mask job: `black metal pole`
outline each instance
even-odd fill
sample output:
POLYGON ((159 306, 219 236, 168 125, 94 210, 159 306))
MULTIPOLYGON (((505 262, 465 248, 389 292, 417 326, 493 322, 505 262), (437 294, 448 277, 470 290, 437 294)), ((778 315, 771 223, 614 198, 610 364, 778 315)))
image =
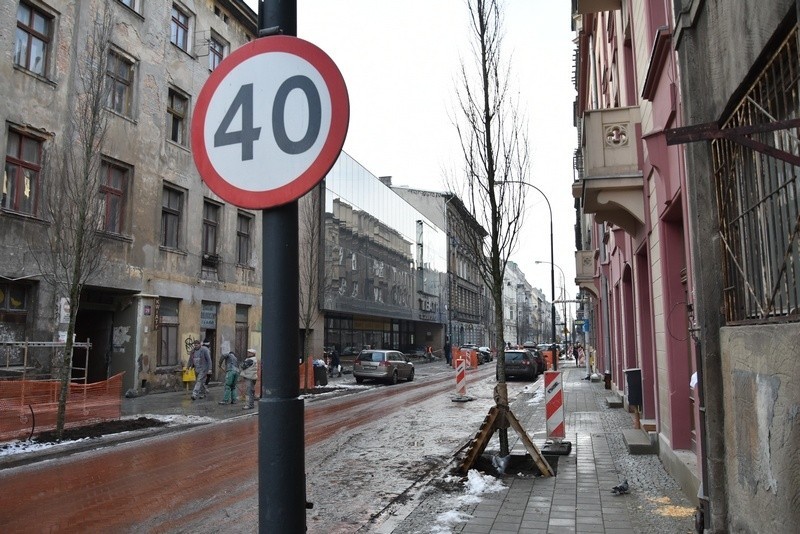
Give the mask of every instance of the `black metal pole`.
MULTIPOLYGON (((262 211, 262 384, 258 415, 259 433, 258 469, 259 485, 259 533, 281 533, 300 534, 306 532, 306 503, 304 441, 304 403, 299 397, 299 315, 298 202, 294 201, 286 205, 262 211)), ((259 31, 277 27, 282 35, 296 36, 296 0, 260 0, 258 13, 259 31)))
MULTIPOLYGON (((554 256, 553 216, 548 199, 548 207, 550 211, 550 255, 551 259, 550 263, 551 267, 550 271, 551 277, 551 315, 552 319, 551 332, 551 343, 554 345, 556 341, 556 312, 555 297, 554 256)), ((553 371, 557 370, 557 362, 558 358, 556 352, 551 350, 553 362, 553 371)))

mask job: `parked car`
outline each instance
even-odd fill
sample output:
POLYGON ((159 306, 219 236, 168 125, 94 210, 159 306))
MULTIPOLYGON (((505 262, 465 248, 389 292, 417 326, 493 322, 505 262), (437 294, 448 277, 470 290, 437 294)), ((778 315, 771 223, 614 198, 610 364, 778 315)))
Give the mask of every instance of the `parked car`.
MULTIPOLYGON (((507 349, 505 352, 505 374, 507 378, 519 376, 533 381, 539 376, 539 364, 534 353, 526 349, 507 349)), ((496 370, 496 377, 499 381, 499 370, 496 370)))
POLYGON ((491 362, 493 359, 493 355, 489 347, 483 346, 477 348, 478 352, 483 356, 483 361, 486 362, 491 362))
POLYGON ((535 349, 530 351, 534 356, 536 360, 537 364, 537 368, 538 374, 543 374, 546 369, 546 362, 543 356, 539 350, 535 349))
POLYGON ((413 381, 415 372, 413 363, 401 352, 392 350, 362 350, 353 363, 353 374, 357 383, 361 383, 366 379, 373 379, 395 384, 401 379, 409 381, 413 381))

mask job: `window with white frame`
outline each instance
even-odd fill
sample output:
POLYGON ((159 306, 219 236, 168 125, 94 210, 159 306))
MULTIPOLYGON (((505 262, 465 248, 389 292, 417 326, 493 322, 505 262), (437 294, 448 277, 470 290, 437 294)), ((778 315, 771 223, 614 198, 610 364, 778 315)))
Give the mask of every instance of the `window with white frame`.
POLYGON ((25 2, 20 2, 17 8, 17 25, 13 60, 15 64, 32 72, 42 76, 46 75, 51 41, 52 16, 36 7, 25 2))

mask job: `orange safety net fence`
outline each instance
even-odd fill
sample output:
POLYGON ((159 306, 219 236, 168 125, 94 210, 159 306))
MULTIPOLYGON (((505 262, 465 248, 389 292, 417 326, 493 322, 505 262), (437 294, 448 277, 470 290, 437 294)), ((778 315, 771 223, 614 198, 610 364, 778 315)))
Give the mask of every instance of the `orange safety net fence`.
MULTIPOLYGON (((56 428, 60 382, 56 380, 2 380, 0 384, 0 441, 23 438, 56 428)), ((65 428, 80 426, 102 421, 119 419, 121 414, 121 397, 123 372, 104 381, 87 384, 70 383, 65 414, 65 428)))

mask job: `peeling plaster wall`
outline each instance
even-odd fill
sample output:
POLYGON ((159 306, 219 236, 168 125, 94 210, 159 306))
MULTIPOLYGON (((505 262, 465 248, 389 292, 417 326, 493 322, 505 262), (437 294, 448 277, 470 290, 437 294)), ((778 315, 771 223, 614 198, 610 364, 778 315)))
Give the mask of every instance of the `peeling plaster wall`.
POLYGON ((800 523, 800 360, 797 356, 797 348, 800 344, 800 325, 727 327, 720 330, 724 378, 733 385, 726 390, 724 402, 726 455, 729 517, 731 532, 787 532, 800 523))

